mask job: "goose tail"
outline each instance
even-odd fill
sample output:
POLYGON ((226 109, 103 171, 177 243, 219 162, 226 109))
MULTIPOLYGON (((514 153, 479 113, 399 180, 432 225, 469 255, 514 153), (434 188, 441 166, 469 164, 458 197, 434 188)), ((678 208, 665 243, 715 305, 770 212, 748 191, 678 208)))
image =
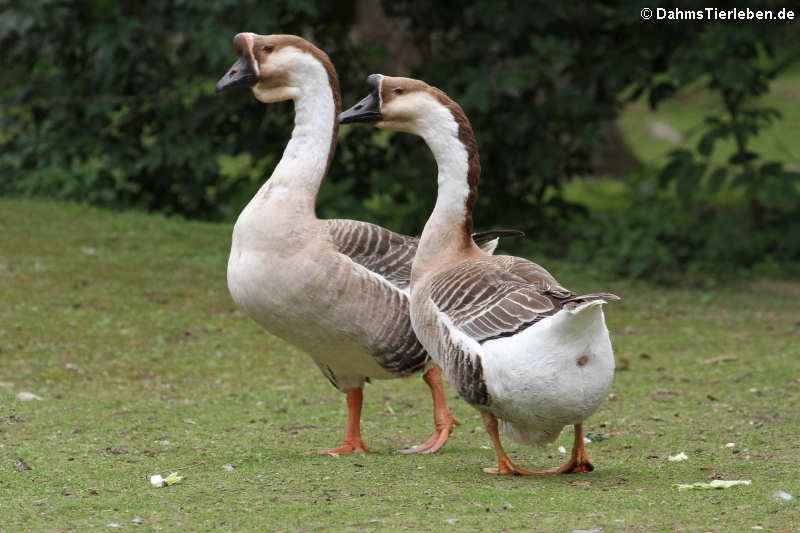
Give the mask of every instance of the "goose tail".
POLYGON ((564 301, 564 305, 563 308, 574 314, 578 313, 586 309, 605 304, 611 301, 618 301, 622 299, 616 295, 609 293, 592 293, 582 295, 574 296, 564 301))
POLYGON ((525 236, 524 232, 513 230, 491 230, 489 231, 474 233, 472 236, 474 242, 485 252, 491 254, 493 253, 499 243, 500 237, 514 237, 525 236))

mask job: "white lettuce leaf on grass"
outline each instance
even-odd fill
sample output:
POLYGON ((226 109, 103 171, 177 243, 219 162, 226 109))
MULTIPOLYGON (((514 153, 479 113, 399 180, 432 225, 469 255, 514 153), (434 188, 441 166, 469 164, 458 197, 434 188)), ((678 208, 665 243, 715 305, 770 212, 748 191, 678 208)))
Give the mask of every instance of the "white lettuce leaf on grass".
POLYGON ((751 485, 751 480, 713 480, 710 482, 698 482, 690 484, 673 484, 672 487, 679 490, 704 490, 725 489, 739 485, 751 485))
POLYGON ((176 473, 178 472, 173 472, 165 478, 158 474, 151 476, 150 481, 154 487, 159 488, 170 486, 179 482, 184 478, 176 473))

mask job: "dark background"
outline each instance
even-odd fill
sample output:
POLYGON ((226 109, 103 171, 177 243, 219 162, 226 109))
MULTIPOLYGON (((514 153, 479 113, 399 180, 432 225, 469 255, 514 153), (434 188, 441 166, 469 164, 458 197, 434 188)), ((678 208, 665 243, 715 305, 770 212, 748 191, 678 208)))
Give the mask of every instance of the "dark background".
MULTIPOLYGON (((675 282, 694 272, 713 275, 749 272, 796 275, 800 261, 800 182, 796 159, 766 159, 751 146, 754 136, 783 117, 763 99, 775 78, 797 67, 800 22, 677 22, 642 20, 641 9, 660 5, 640 2, 522 2, 487 0, 458 5, 429 0, 409 2, 287 0, 195 2, 38 0, 0 3, 0 195, 44 195, 116 208, 137 208, 194 218, 230 221, 270 173, 288 139, 293 120, 292 103, 265 106, 246 93, 216 96, 213 85, 235 59, 230 40, 239 31, 301 34, 329 53, 339 73, 346 108, 363 95, 363 79, 371 72, 418 77, 443 89, 463 106, 477 133, 483 169, 475 228, 506 227, 526 230, 529 239, 516 243, 518 251, 562 256, 623 275, 675 282), (622 138, 616 120, 627 103, 644 101, 653 108, 688 89, 712 92, 718 105, 702 113, 692 137, 659 165, 642 164, 622 138), (570 179, 603 176, 622 183, 602 211, 562 194, 570 179), (721 161, 716 152, 720 141, 733 144, 733 154, 721 161)), ((362 127, 342 128, 336 157, 319 199, 319 216, 367 219, 404 233, 419 233, 433 204, 435 165, 424 144, 415 137, 362 127)), ((749 7, 779 10, 787 4, 763 2, 749 7)), ((689 9, 706 7, 683 2, 663 7, 689 9)))

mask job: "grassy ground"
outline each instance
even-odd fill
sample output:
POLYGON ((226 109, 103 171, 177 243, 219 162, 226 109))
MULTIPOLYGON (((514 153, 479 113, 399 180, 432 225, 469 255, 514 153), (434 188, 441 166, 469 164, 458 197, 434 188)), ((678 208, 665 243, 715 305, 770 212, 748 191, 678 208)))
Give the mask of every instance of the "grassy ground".
MULTIPOLYGON (((234 309, 224 283, 230 227, 126 213, 118 214, 56 202, 0 200, 0 531, 171 530, 351 531, 422 530, 471 531, 601 529, 605 531, 796 531, 800 526, 800 498, 784 502, 773 497, 777 490, 800 496, 800 282, 750 281, 711 290, 667 289, 605 278, 582 266, 547 263, 565 284, 576 289, 611 290, 625 298, 606 312, 619 363, 612 396, 587 423, 588 431, 608 438, 586 445, 598 470, 589 474, 519 478, 486 476, 480 469, 493 464, 494 456, 477 414, 447 389, 455 413, 462 423, 444 450, 433 456, 397 456, 389 451, 422 442, 432 430, 429 395, 420 378, 374 384, 366 388, 363 433, 374 454, 338 457, 305 456, 302 452, 340 444, 345 416, 344 397, 331 387, 305 355, 267 334, 234 309), (673 490, 670 485, 714 479, 752 479, 752 485, 711 492, 673 490), (148 477, 181 469, 182 483, 163 489, 151 488, 148 477), (33 392, 44 399, 21 402, 18 392, 33 392), (666 457, 685 451, 689 460, 671 463, 666 457)), ((545 449, 506 443, 511 454, 522 467, 543 468, 563 462, 558 446, 570 447, 571 429, 545 449)))

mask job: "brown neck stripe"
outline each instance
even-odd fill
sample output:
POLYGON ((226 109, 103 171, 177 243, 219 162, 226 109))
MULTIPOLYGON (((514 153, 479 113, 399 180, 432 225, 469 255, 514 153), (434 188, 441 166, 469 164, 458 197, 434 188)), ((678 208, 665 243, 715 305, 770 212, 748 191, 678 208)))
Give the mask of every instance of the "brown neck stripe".
POLYGON ((473 246, 472 236, 473 228, 473 210, 477 200, 478 187, 481 169, 477 143, 469 121, 461 107, 438 88, 431 87, 430 91, 440 103, 449 109, 458 125, 458 138, 463 144, 468 154, 468 167, 467 180, 469 188, 469 194, 465 202, 465 215, 462 228, 463 238, 465 246, 473 246))

